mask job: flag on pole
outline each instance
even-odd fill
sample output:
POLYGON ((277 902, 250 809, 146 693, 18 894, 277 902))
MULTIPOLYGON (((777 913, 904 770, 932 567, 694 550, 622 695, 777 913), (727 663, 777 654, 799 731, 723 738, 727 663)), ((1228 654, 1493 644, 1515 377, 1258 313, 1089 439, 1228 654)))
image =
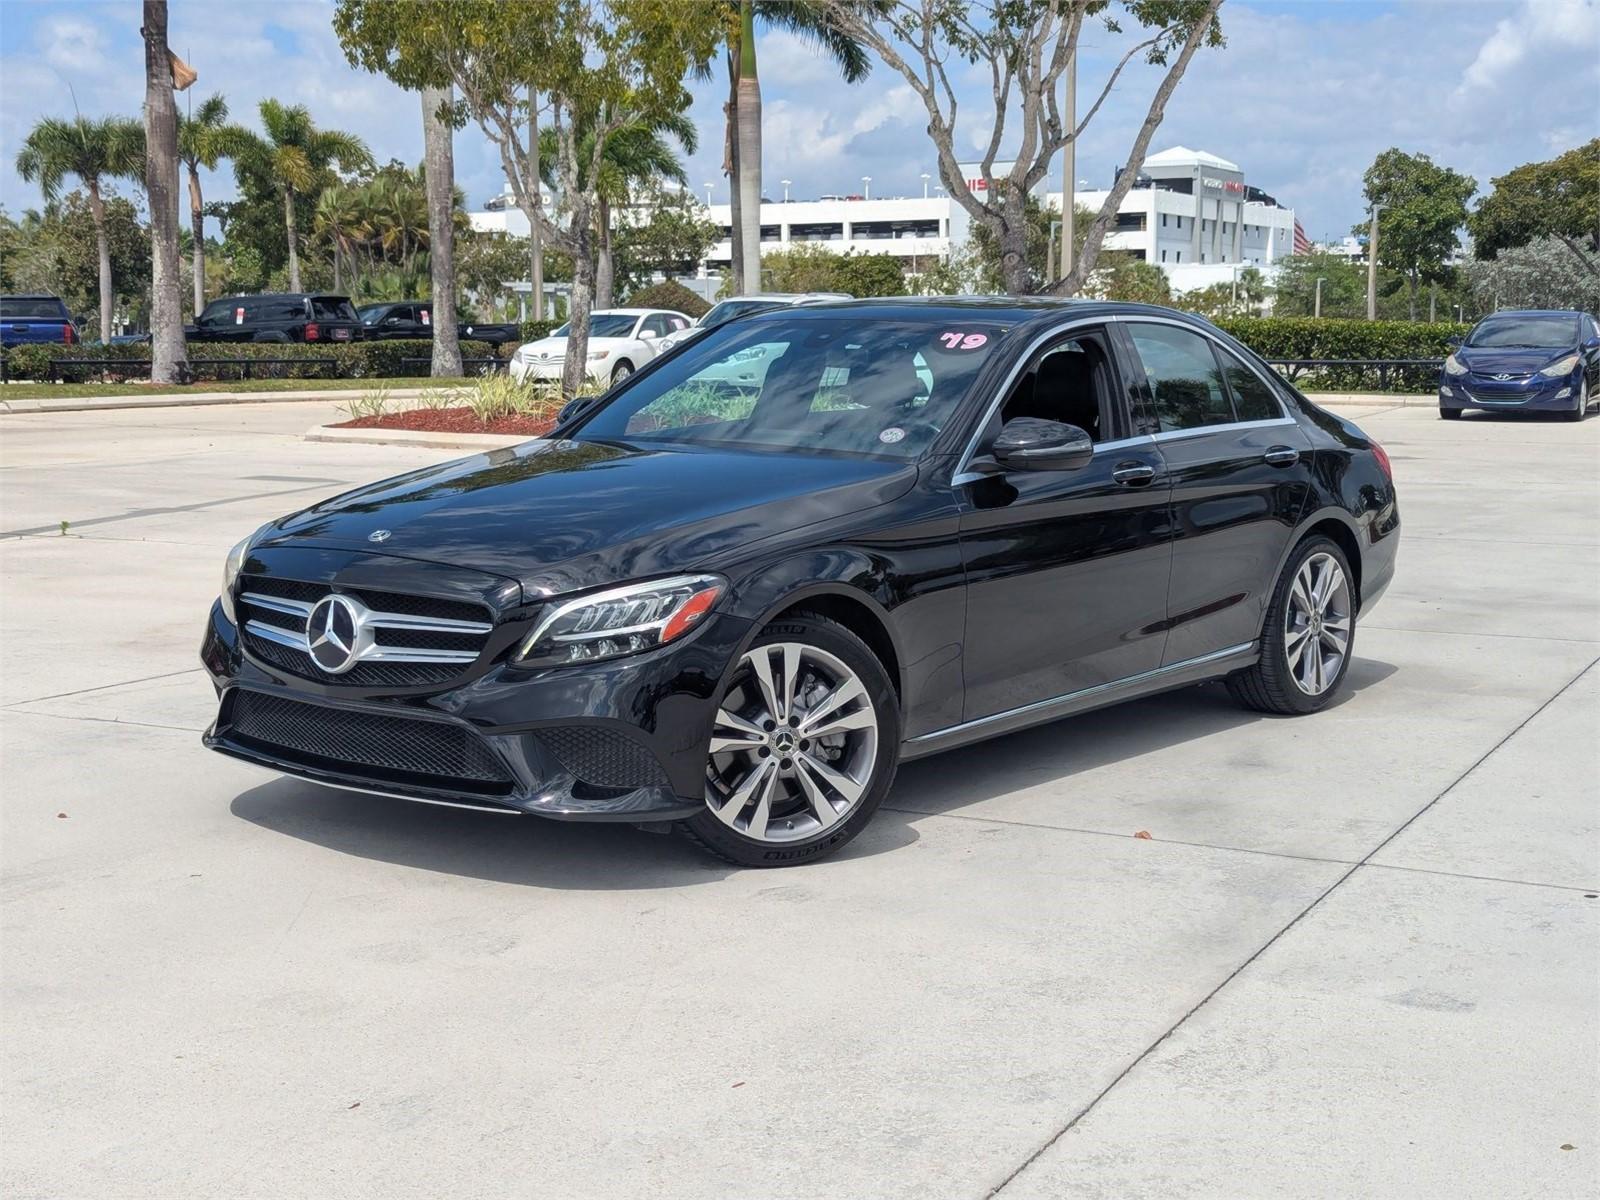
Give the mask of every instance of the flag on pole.
POLYGON ((1294 221, 1293 236, 1293 255, 1306 255, 1311 253, 1312 249, 1311 243, 1304 231, 1298 218, 1294 221))

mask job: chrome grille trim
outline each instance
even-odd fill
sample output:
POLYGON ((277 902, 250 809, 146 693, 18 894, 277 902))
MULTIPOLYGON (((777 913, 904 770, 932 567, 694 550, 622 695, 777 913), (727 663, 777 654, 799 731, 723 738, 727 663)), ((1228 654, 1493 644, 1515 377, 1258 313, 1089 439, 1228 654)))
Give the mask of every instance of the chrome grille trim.
MULTIPOLYGON (((366 623, 374 627, 417 632, 432 632, 484 636, 492 632, 493 627, 491 623, 375 611, 371 611, 365 618, 366 623)), ((239 597, 243 603, 307 619, 314 608, 314 604, 253 592, 244 592, 239 597)), ((454 658, 434 661, 459 661, 454 658)))
MULTIPOLYGON (((374 644, 361 655, 362 662, 389 662, 470 664, 478 658, 480 650, 459 650, 421 649, 374 644)), ((245 625, 246 631, 254 635, 309 655, 310 649, 305 633, 288 630, 250 619, 245 625)))

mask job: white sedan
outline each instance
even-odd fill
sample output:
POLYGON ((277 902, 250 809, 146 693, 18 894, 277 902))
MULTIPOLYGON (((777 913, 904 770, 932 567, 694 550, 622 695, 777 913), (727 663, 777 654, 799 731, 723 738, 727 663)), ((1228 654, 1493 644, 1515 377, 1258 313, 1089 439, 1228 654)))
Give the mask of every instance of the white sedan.
MULTIPOLYGON (((686 315, 675 311, 632 308, 594 310, 590 315, 586 374, 605 383, 617 383, 661 353, 661 343, 669 334, 690 328, 691 321, 686 315)), ((522 345, 512 356, 508 369, 511 377, 519 382, 530 380, 559 380, 563 373, 569 326, 564 324, 546 338, 522 345)))

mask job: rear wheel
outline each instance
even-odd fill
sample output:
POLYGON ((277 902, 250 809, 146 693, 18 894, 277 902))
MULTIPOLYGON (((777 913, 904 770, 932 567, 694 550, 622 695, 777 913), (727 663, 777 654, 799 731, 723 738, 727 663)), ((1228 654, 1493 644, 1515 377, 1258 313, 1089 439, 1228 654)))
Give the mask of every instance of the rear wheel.
POLYGON ((1292 555, 1277 584, 1265 623, 1259 662, 1227 679, 1232 696, 1249 708, 1281 715, 1298 715, 1313 712, 1329 704, 1342 684, 1351 658, 1355 628, 1355 579, 1342 549, 1329 538, 1318 536, 1305 540, 1292 555))
POLYGON ((804 613, 767 626, 741 660, 718 709, 708 751, 704 811, 682 824, 686 833, 705 848, 738 866, 792 866, 836 852, 861 831, 890 788, 899 758, 900 716, 891 681, 873 652, 849 630, 823 618, 804 613))

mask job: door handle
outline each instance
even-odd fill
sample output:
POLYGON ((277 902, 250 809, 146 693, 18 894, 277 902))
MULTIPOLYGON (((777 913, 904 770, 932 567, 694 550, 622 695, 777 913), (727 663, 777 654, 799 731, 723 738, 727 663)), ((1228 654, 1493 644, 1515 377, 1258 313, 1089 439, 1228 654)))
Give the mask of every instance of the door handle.
POLYGON ((1126 462, 1117 465, 1113 470, 1112 477, 1115 482, 1129 486, 1142 486, 1148 484, 1155 476, 1155 468, 1147 464, 1134 462, 1126 462))
POLYGON ((1263 456, 1264 462, 1277 467, 1286 467, 1296 464, 1300 456, 1299 451, 1291 447, 1281 446, 1275 446, 1266 451, 1263 456))

